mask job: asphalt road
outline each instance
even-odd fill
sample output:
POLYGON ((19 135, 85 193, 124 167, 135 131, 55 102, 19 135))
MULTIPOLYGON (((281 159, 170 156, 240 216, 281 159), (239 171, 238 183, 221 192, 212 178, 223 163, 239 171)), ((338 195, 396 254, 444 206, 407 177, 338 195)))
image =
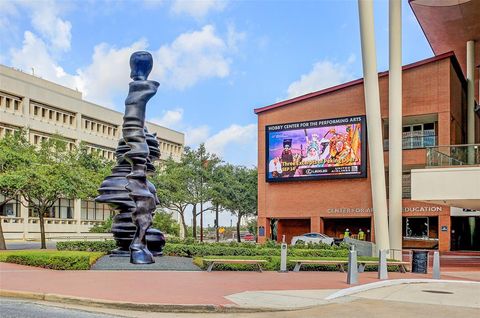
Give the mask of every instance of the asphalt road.
POLYGON ((80 310, 56 307, 20 300, 4 298, 0 298, 0 318, 64 318, 66 317, 71 318, 104 318, 119 317, 121 316, 97 313, 92 313, 80 310))
POLYGON ((311 318, 336 318, 340 317, 357 318, 380 318, 389 317, 402 318, 423 317, 427 316, 438 318, 478 318, 479 309, 475 308, 468 308, 457 306, 450 306, 390 301, 380 300, 348 298, 338 302, 302 310, 255 313, 163 313, 131 311, 99 308, 91 308, 80 306, 70 306, 71 308, 63 308, 66 305, 41 302, 32 302, 0 298, 0 317, 5 318, 58 318, 62 317, 75 318, 104 318, 127 317, 156 318, 311 318))
MULTIPOLYGON (((25 241, 23 242, 19 241, 17 242, 6 242, 7 249, 10 250, 21 250, 36 249, 40 249, 41 245, 41 243, 40 242, 32 241, 25 241)), ((56 242, 47 241, 46 244, 48 249, 56 249, 56 242)))

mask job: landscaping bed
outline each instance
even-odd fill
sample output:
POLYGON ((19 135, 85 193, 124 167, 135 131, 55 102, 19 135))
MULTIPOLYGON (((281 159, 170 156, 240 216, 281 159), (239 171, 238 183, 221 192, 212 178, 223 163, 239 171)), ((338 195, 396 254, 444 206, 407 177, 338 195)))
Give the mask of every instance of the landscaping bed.
MULTIPOLYGON (((204 262, 204 259, 258 259, 267 260, 267 263, 262 264, 262 268, 267 271, 278 271, 280 268, 280 256, 227 256, 222 255, 218 256, 208 256, 202 257, 198 256, 193 258, 193 263, 204 270, 208 267, 208 262, 204 262)), ((257 265, 245 264, 215 264, 215 270, 220 271, 254 271, 258 269, 257 265)), ((338 271, 338 267, 335 265, 320 265, 306 264, 302 266, 302 271, 338 271)), ((302 257, 301 260, 325 260, 344 261, 348 261, 348 257, 302 257)), ((358 261, 378 261, 378 258, 374 257, 362 257, 358 257, 358 261)), ((370 265, 365 268, 365 271, 377 271, 379 266, 370 265)), ((291 262, 287 262, 287 269, 291 271, 294 269, 295 263, 291 262)), ((388 266, 388 271, 399 271, 399 266, 388 266)), ((286 259, 299 259, 295 256, 290 256, 286 259)), ((345 266, 346 271, 349 266, 345 266)))
POLYGON ((67 251, 35 250, 29 250, 27 251, 0 251, 0 262, 12 263, 58 270, 88 270, 95 263, 97 259, 106 254, 105 253, 99 252, 67 251))

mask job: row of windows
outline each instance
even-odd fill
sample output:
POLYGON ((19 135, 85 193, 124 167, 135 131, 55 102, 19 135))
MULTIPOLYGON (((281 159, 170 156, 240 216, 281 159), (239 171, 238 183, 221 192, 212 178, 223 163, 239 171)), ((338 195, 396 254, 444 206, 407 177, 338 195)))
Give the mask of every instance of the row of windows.
MULTIPOLYGON (((50 136, 36 132, 30 132, 30 142, 35 145, 41 145, 42 142, 45 142, 49 140, 50 136)), ((75 142, 72 140, 67 142, 67 149, 71 151, 73 151, 75 148, 75 142)))
POLYGON ((20 130, 19 129, 15 127, 11 126, 4 125, 0 125, 0 138, 1 138, 7 135, 12 134, 16 131, 20 130))
POLYGON ((114 216, 114 211, 106 204, 98 203, 94 201, 82 201, 81 208, 81 216, 82 220, 105 220, 109 218, 114 216))
POLYGON ((108 137, 112 138, 117 137, 117 133, 118 129, 117 126, 110 124, 105 123, 88 118, 82 118, 82 123, 83 129, 90 133, 99 134, 108 137))
POLYGON ((91 153, 94 152, 106 159, 110 160, 114 160, 115 158, 115 150, 113 149, 106 149, 102 147, 98 146, 88 145, 86 146, 87 150, 87 153, 91 153))
POLYGON ((22 113, 22 109, 21 104, 22 104, 22 100, 21 98, 2 93, 0 91, 0 108, 9 112, 17 113, 21 114, 22 113))
MULTIPOLYGON (((102 221, 114 216, 114 211, 106 204, 97 203, 94 201, 82 201, 81 206, 81 220, 97 220, 102 221)), ((43 214, 44 217, 49 218, 74 219, 74 200, 68 199, 59 199, 48 211, 43 214)), ((4 205, 0 211, 0 216, 16 217, 20 217, 20 202, 18 198, 10 201, 4 205)), ((28 217, 38 217, 38 214, 32 206, 29 206, 28 211, 28 217)), ((5 198, 0 194, 0 200, 5 200, 5 198)))
POLYGON ((58 124, 69 127, 74 128, 76 127, 75 118, 76 118, 75 114, 66 112, 55 108, 34 102, 32 102, 30 106, 30 111, 34 118, 38 118, 45 121, 55 124, 58 124))
POLYGON ((169 157, 170 155, 175 156, 179 156, 181 155, 183 151, 183 147, 177 144, 174 144, 166 142, 158 138, 157 139, 159 143, 159 146, 162 157, 169 157))

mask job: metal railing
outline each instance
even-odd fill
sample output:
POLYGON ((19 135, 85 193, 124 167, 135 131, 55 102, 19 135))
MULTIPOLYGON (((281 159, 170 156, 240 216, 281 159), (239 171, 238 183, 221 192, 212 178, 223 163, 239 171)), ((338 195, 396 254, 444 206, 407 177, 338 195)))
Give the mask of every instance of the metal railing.
POLYGON ((464 144, 462 145, 449 145, 441 146, 427 147, 427 166, 433 167, 436 166, 449 166, 472 165, 480 165, 480 144, 464 144))
MULTIPOLYGON (((413 149, 424 148, 434 146, 437 144, 437 135, 425 134, 424 135, 405 137, 402 138, 402 149, 413 149)), ((385 138, 384 143, 384 149, 387 150, 389 149, 389 140, 385 138)))

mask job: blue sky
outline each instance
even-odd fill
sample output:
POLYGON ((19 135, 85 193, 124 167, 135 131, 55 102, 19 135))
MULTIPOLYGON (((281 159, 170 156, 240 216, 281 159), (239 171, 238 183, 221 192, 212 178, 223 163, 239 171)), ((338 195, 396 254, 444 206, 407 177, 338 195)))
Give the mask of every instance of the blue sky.
MULTIPOLYGON (((136 50, 149 50, 156 60, 150 78, 161 83, 157 94, 148 104, 147 119, 185 133, 187 145, 195 146, 204 141, 208 150, 217 153, 227 162, 252 166, 257 164, 257 119, 252 109, 362 77, 361 55, 357 0, 325 1, 218 1, 214 0, 194 1, 91 1, 0 1, 0 63, 31 73, 33 68, 37 76, 82 91, 85 99, 123 112, 129 81, 129 55, 136 50)), ((406 0, 403 3, 403 65, 432 56, 432 52, 406 0)), ((388 70, 388 0, 374 0, 378 71, 388 70)), ((222 213, 219 225, 229 225, 235 218, 222 213)), ((213 216, 208 214, 204 224, 213 224, 213 216)))
MULTIPOLYGON (((22 69, 52 81, 82 91, 86 100, 122 111, 129 81, 128 57, 133 51, 145 49, 153 53, 155 60, 151 78, 161 83, 159 91, 149 104, 147 116, 150 120, 186 133, 187 144, 195 146, 204 141, 209 150, 236 164, 256 165, 256 118, 252 109, 361 77, 362 73, 357 2, 353 0, 335 1, 220 1, 213 0, 195 1, 52 1, 0 1, 0 63, 22 69)), ((407 2, 403 0, 403 65, 432 56, 432 52, 407 2)), ((388 69, 388 0, 374 1, 378 67, 380 71, 388 69)))

